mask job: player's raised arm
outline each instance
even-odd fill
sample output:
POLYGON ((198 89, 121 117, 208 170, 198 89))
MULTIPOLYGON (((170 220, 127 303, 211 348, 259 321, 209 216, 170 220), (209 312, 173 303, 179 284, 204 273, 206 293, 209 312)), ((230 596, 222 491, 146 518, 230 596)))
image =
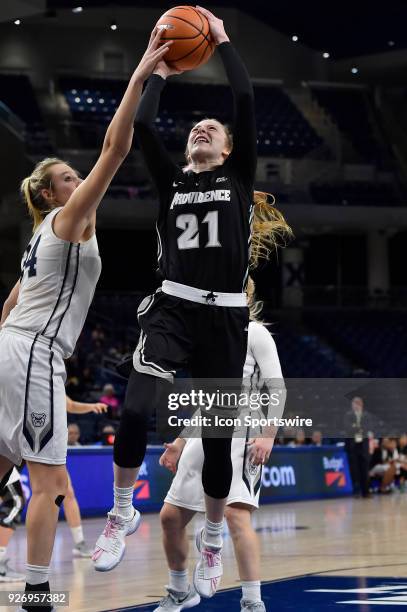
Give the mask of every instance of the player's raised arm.
POLYGON ((152 179, 159 193, 162 193, 168 189, 168 185, 172 180, 176 170, 176 167, 160 138, 154 126, 158 111, 161 93, 165 86, 167 77, 181 72, 172 68, 166 64, 162 59, 156 66, 154 72, 149 80, 142 97, 136 114, 134 126, 135 132, 140 144, 144 159, 152 179))
POLYGON ((157 63, 165 54, 170 43, 158 47, 160 35, 155 29, 152 34, 146 51, 138 66, 134 72, 121 102, 107 130, 101 153, 95 165, 89 175, 75 190, 62 210, 57 216, 54 223, 54 230, 58 237, 73 242, 78 242, 89 226, 94 226, 96 209, 108 188, 113 177, 130 150, 133 136, 133 124, 137 108, 141 95, 143 84, 155 67, 157 63))
POLYGON ((223 25, 223 21, 206 9, 198 6, 196 7, 208 20, 211 34, 223 62, 232 91, 234 100, 233 150, 230 157, 238 170, 240 178, 252 186, 254 181, 257 162, 257 140, 253 89, 248 72, 238 53, 232 45, 223 25))

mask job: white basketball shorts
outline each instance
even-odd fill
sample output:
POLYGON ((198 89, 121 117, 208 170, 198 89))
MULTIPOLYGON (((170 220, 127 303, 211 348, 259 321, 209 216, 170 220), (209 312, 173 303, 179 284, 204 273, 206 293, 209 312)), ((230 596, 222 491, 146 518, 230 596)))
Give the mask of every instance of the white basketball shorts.
MULTIPOLYGON (((202 470, 204 459, 202 440, 198 438, 189 438, 186 443, 178 465, 177 471, 170 488, 164 501, 171 504, 200 512, 205 512, 204 493, 202 483, 202 470)), ((226 502, 228 506, 234 503, 244 503, 258 509, 261 484, 261 475, 262 467, 253 465, 248 459, 248 449, 245 438, 233 438, 231 456, 233 467, 233 477, 230 492, 226 502)))
POLYGON ((24 460, 56 465, 66 464, 67 442, 67 420, 65 386, 66 372, 62 354, 58 349, 50 349, 48 340, 29 333, 5 329, 0 332, 0 453, 18 466, 24 460))

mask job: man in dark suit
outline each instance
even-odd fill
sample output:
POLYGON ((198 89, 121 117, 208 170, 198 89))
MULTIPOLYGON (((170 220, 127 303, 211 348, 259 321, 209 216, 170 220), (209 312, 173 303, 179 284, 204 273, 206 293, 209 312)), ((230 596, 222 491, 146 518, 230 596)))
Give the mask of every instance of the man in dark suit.
POLYGON ((345 414, 345 427, 346 437, 345 446, 348 456, 354 491, 361 494, 365 498, 369 498, 369 447, 368 432, 372 431, 371 427, 372 423, 370 416, 364 409, 364 403, 362 397, 353 397, 351 404, 351 410, 345 414))

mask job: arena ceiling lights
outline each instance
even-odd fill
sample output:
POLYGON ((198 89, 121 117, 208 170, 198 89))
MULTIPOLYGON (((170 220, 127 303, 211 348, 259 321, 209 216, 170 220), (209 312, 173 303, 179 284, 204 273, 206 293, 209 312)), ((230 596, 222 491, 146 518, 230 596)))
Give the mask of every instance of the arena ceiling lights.
MULTIPOLYGON (((282 1, 256 0, 216 0, 214 7, 237 8, 267 23, 272 27, 286 34, 291 39, 295 33, 301 43, 321 53, 328 49, 332 59, 337 59, 373 53, 389 52, 402 48, 407 48, 407 2, 403 0, 387 0, 386 4, 362 0, 350 4, 333 0, 329 2, 325 0, 286 0, 282 1)), ((116 0, 113 4, 112 0, 84 0, 80 3, 84 10, 89 10, 94 7, 106 7, 107 12, 114 6, 116 15, 119 15, 120 7, 157 7, 158 12, 178 2, 165 2, 157 0, 116 0)), ((76 3, 71 0, 46 0, 47 9, 73 8, 76 3)), ((18 4, 18 1, 7 4, 18 4)))

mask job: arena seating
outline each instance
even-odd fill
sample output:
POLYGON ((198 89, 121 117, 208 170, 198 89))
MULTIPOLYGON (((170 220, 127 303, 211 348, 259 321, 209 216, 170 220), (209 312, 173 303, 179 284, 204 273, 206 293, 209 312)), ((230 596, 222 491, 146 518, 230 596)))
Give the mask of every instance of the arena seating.
POLYGON ((316 183, 311 185, 310 190, 311 195, 314 201, 319 204, 373 206, 389 206, 402 205, 403 203, 401 199, 396 192, 394 186, 390 183, 351 181, 341 183, 335 183, 331 184, 323 183, 316 183))
MULTIPOLYGON (((255 86, 255 90, 259 151, 261 155, 296 158, 301 157, 322 145, 322 141, 281 88, 268 86, 255 86)), ((160 113, 157 119, 157 128, 168 148, 175 151, 183 151, 188 131, 193 123, 205 117, 214 116, 222 121, 227 122, 231 120, 232 99, 229 87, 220 85, 206 85, 182 83, 169 83, 163 93, 160 113)), ((81 132, 83 146, 90 146, 96 137, 94 128, 98 124, 103 131, 111 118, 123 94, 126 83, 123 81, 95 80, 72 77, 60 78, 60 87, 66 97, 73 119, 85 127, 81 132)))
POLYGON ((341 88, 326 88, 312 86, 312 92, 320 106, 324 107, 340 129, 350 140, 359 154, 361 155, 362 159, 368 162, 381 164, 383 160, 384 154, 380 144, 374 135, 372 126, 369 119, 369 104, 368 91, 363 89, 341 88))
POLYGON ((43 119, 33 87, 28 76, 15 74, 0 74, 0 101, 4 103, 16 115, 26 124, 26 140, 29 153, 48 154, 53 153, 53 148, 51 144, 44 125, 43 119))
POLYGON ((292 325, 279 323, 274 331, 274 327, 270 328, 274 336, 277 346, 284 376, 288 378, 297 378, 306 377, 315 378, 346 377, 351 375, 351 365, 331 346, 317 334, 304 330, 293 331, 292 325))
POLYGON ((318 334, 352 360, 365 369, 370 376, 383 377, 407 377, 407 358, 405 349, 407 342, 407 323, 404 311, 377 311, 373 310, 353 311, 336 311, 324 312, 323 316, 315 313, 307 313, 306 318, 307 324, 318 334))

